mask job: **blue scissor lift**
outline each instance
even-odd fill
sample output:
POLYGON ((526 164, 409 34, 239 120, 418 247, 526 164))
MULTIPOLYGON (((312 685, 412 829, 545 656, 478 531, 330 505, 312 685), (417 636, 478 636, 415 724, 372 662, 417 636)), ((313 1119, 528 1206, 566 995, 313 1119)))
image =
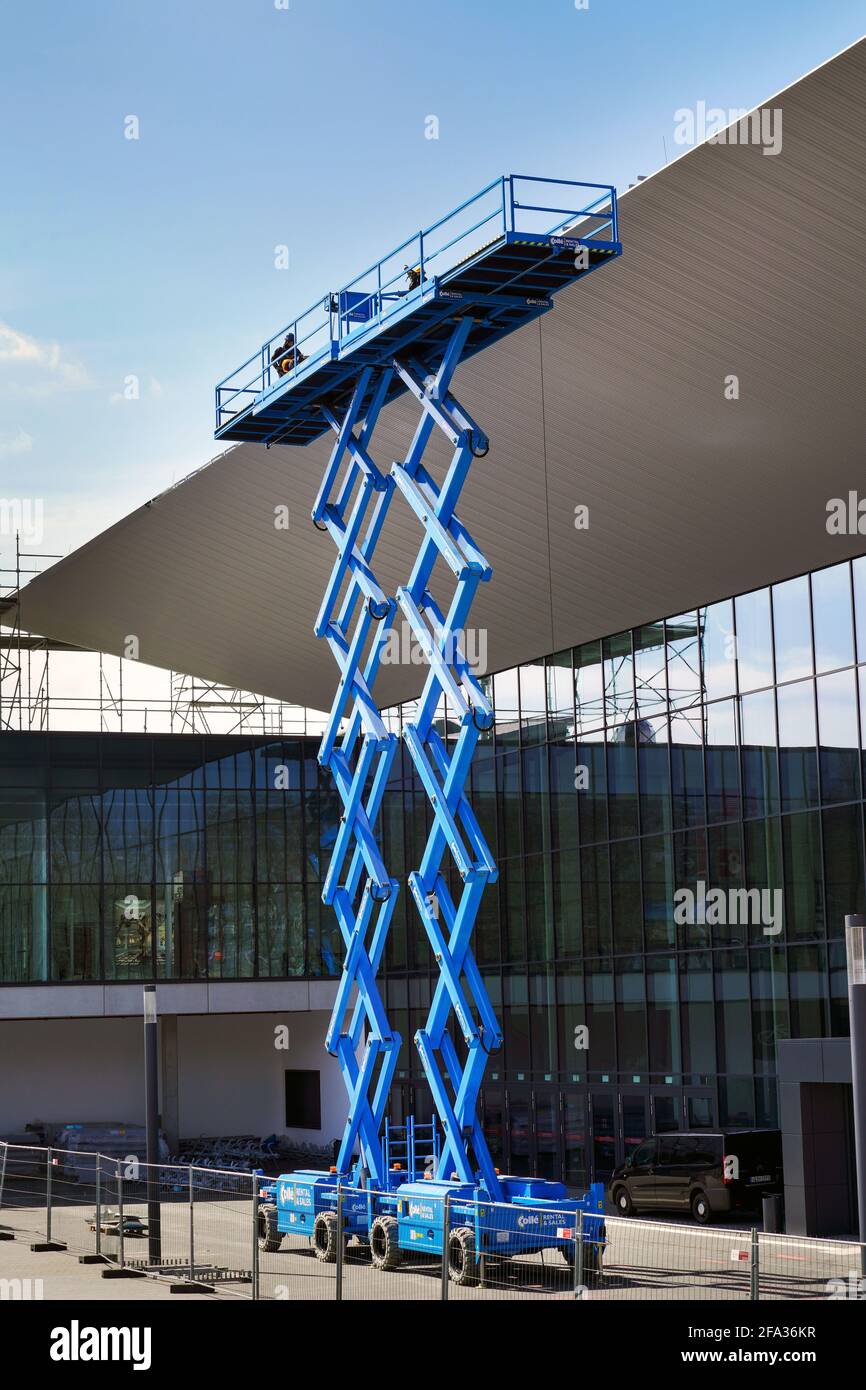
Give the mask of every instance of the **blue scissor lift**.
POLYGON ((315 624, 316 635, 330 643, 340 680, 318 757, 333 775, 344 809, 321 896, 336 911, 346 955, 325 1046, 338 1060, 350 1100, 347 1124, 333 1168, 284 1174, 265 1189, 260 1228, 263 1247, 275 1250, 287 1231, 310 1236, 319 1259, 336 1258, 338 1196, 342 1197, 344 1231, 370 1245, 374 1264, 392 1269, 406 1250, 441 1253, 447 1212, 450 1274, 459 1282, 471 1282, 481 1258, 557 1247, 569 1259, 582 1212, 587 1264, 597 1265, 604 1239, 602 1184, 575 1200, 559 1182, 501 1176, 492 1163, 476 1108, 487 1056, 502 1046, 502 1035, 470 946, 482 894, 498 870, 464 791, 477 739, 493 723, 493 710, 459 643, 478 585, 491 579, 491 567, 455 511, 473 460, 488 454, 488 437, 451 393, 458 363, 553 308, 555 293, 621 254, 614 187, 510 175, 496 181, 287 325, 216 388, 216 435, 223 440, 305 445, 330 429, 336 438, 312 512, 313 521, 336 545, 337 557, 315 624), (408 876, 439 973, 426 1023, 414 1036, 441 1127, 425 1126, 390 1127, 384 1115, 402 1041, 388 1021, 376 979, 399 888, 384 862, 375 829, 398 741, 381 714, 372 692, 385 646, 398 614, 408 624, 429 665, 423 691, 401 735, 432 808, 432 826, 420 864, 408 876), (382 590, 373 568, 376 544, 397 490, 418 518, 422 540, 413 568, 394 596, 382 590), (405 458, 382 472, 370 449, 382 406, 405 391, 416 397, 420 417, 405 458), (454 453, 441 483, 424 467, 423 456, 434 429, 442 431, 454 453), (440 606, 430 584, 437 564, 451 575, 451 601, 440 606), (444 704, 458 732, 446 742, 436 725, 444 704), (450 854, 461 889, 451 890, 445 856, 450 854), (462 1034, 462 1058, 450 1029, 462 1034))

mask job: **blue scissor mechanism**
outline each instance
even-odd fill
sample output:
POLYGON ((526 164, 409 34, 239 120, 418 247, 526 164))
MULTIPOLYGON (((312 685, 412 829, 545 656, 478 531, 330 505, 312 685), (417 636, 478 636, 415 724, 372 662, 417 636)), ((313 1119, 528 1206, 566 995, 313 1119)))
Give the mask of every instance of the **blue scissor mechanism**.
POLYGON ((356 1142, 362 1158, 353 1171, 356 1183, 366 1176, 377 1186, 388 1181, 380 1131, 402 1039, 389 1026, 376 979, 399 887, 386 870, 374 829, 397 744, 396 736, 386 729, 371 692, 397 604, 380 587, 370 564, 394 489, 394 479, 380 471, 367 449, 392 373, 380 369, 362 430, 356 434, 359 408, 371 384, 373 369, 364 367, 343 421, 324 411, 337 438, 312 513, 314 524, 329 532, 339 552, 315 624, 316 635, 327 640, 340 670, 340 681, 320 747, 318 761, 332 772, 344 808, 323 890, 322 899, 336 911, 345 947, 344 966, 326 1039, 326 1049, 337 1057, 349 1096, 349 1116, 336 1164, 338 1173, 348 1174, 356 1142), (360 1065, 357 1056, 366 1021, 366 1042, 360 1065))
POLYGON ((473 460, 488 454, 488 438, 451 391, 458 363, 551 309, 555 293, 621 254, 614 188, 506 175, 300 316, 217 387, 217 437, 249 442, 305 444, 331 429, 336 438, 312 512, 314 524, 331 535, 338 554, 314 627, 333 652, 341 676, 318 756, 334 778, 344 808, 322 895, 337 914, 346 955, 325 1045, 338 1060, 349 1097, 349 1115, 334 1170, 283 1175, 266 1195, 264 1239, 275 1250, 286 1231, 310 1235, 319 1258, 333 1258, 338 1185, 345 1185, 344 1229, 369 1241, 375 1262, 392 1269, 398 1249, 441 1252, 443 1239, 456 1240, 458 1278, 486 1248, 503 1255, 526 1249, 526 1229, 534 1230, 537 1249, 558 1247, 571 1258, 578 1210, 588 1214, 583 1238, 602 1251, 603 1186, 595 1184, 583 1199, 568 1199, 562 1183, 499 1176, 478 1119, 478 1099, 487 1057, 502 1046, 502 1035, 470 946, 483 893, 498 871, 465 791, 478 736, 494 722, 491 704, 467 657, 463 637, 478 585, 490 581, 491 567, 456 512, 473 460), (421 862, 407 879, 439 972, 427 1020, 414 1037, 444 1136, 414 1126, 389 1129, 385 1114, 401 1041, 390 1027, 376 980, 399 887, 383 861, 376 828, 398 740, 383 721, 372 690, 398 610, 425 655, 430 670, 402 737, 431 806, 432 824, 421 862), (392 598, 374 575, 374 552, 396 491, 415 515, 423 533, 411 574, 392 598), (406 391, 417 401, 421 413, 405 459, 383 472, 370 452, 382 406, 406 391), (453 451, 440 483, 422 461, 435 429, 453 451), (457 733, 446 743, 437 725, 445 710, 457 733), (443 572, 452 597, 440 605, 443 572), (450 1030, 453 1024, 463 1038, 460 1052, 450 1030))
POLYGON ((456 507, 474 456, 487 454, 488 439, 450 393, 450 384, 472 324, 464 317, 454 326, 437 373, 425 378, 416 363, 395 361, 395 369, 423 409, 406 461, 393 465, 392 476, 423 527, 423 540, 408 583, 397 591, 397 602, 429 664, 429 672, 413 718, 404 725, 403 738, 431 805, 434 820, 419 869, 409 874, 409 884, 428 937, 439 974, 428 1018, 414 1038, 445 1134, 441 1169, 467 1183, 481 1178, 491 1198, 501 1197, 501 1189, 477 1115, 477 1098, 487 1056, 501 1046, 502 1036, 469 944, 484 887, 497 878, 497 868, 464 791, 479 732, 493 724, 493 709, 467 660, 461 639, 478 585, 492 577, 490 566, 457 516, 456 507), (455 452, 440 488, 421 461, 434 428, 442 430, 455 452), (453 573, 454 593, 446 612, 441 609, 429 586, 438 561, 453 573), (434 723, 444 702, 460 723, 451 754, 434 723), (452 896, 441 865, 449 851, 462 884, 457 902, 452 896), (465 1043, 468 1057, 462 1066, 447 1027, 452 1011, 465 1043))

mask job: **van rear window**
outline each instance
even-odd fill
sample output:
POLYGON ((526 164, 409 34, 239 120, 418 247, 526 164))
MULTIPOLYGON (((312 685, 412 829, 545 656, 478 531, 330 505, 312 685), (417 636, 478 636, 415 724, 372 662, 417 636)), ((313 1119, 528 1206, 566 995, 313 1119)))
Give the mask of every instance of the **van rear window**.
POLYGON ((708 1164, 720 1164, 722 1159, 722 1141, 714 1136, 683 1136, 677 1140, 677 1149, 676 1162, 690 1166, 704 1166, 708 1164))

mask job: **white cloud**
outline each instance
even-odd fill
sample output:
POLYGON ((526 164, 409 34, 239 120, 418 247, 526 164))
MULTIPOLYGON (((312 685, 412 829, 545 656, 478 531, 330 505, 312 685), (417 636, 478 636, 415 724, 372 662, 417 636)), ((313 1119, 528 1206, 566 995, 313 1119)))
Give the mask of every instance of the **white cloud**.
POLYGON ((13 457, 32 452, 33 442, 32 437, 21 428, 12 436, 0 437, 0 457, 13 457))
POLYGON ((56 342, 41 341, 0 321, 0 367, 22 370, 22 379, 10 382, 14 389, 31 394, 41 394, 58 389, 82 389, 92 384, 85 368, 81 363, 67 356, 65 350, 56 342))

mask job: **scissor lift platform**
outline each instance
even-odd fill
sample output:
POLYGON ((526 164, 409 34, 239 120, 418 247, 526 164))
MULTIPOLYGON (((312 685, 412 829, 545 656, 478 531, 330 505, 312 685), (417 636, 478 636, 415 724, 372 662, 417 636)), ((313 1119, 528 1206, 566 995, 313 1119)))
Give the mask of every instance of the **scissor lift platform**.
MULTIPOLYGON (((470 356, 552 308, 553 294, 621 254, 615 190, 609 186, 509 175, 497 180, 428 229, 422 230, 336 293, 330 293, 261 346, 258 352, 216 387, 216 438, 270 444, 307 444, 331 428, 328 416, 341 416, 348 408, 363 368, 386 366, 397 356, 411 360, 423 375, 437 368, 457 319, 469 317, 472 323, 461 357, 470 356), (288 333, 294 336, 283 375, 274 363, 288 333)), ((397 373, 389 385, 386 402, 407 389, 397 373)), ((368 401, 363 401, 357 415, 363 418, 368 401)))

